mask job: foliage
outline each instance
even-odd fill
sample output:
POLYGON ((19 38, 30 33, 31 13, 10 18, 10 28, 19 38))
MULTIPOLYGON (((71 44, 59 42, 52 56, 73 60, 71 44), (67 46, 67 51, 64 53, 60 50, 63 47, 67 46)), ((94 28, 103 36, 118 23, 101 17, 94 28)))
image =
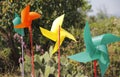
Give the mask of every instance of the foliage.
POLYGON ((13 62, 14 61, 10 60, 11 54, 11 52, 9 48, 4 48, 4 49, 0 51, 0 73, 8 72, 12 73, 15 67, 13 66, 13 62))
MULTIPOLYGON (((33 57, 35 57, 35 63, 34 61, 35 65, 36 77, 40 77, 38 76, 43 77, 57 77, 58 74, 57 69, 58 69, 57 66, 58 61, 57 56, 56 56, 52 58, 51 59, 48 52, 44 53, 46 54, 40 56, 40 55, 37 54, 33 57)), ((61 68, 62 66, 61 71, 61 77, 72 77, 70 76, 75 77, 85 77, 85 74, 84 76, 79 68, 81 67, 72 66, 74 65, 71 63, 69 63, 69 61, 66 56, 62 55, 64 56, 61 56, 61 68), (75 70, 78 70, 78 72, 76 71, 75 70), (74 70, 70 70, 71 69, 72 69, 74 70)), ((26 58, 27 62, 25 62, 25 67, 26 77, 30 76, 31 71, 29 65, 30 67, 30 62, 27 61, 30 61, 29 56, 28 58, 26 54, 26 58)))

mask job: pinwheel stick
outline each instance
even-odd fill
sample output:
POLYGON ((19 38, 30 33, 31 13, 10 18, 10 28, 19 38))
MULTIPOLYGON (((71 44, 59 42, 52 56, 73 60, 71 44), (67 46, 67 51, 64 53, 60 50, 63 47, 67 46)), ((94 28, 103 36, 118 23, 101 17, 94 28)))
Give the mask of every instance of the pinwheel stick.
POLYGON ((21 35, 21 42, 22 54, 22 77, 24 77, 24 57, 23 44, 23 37, 21 35))
POLYGON ((97 70, 96 66, 97 62, 98 61, 94 60, 94 77, 97 77, 97 70))
POLYGON ((58 77, 60 77, 60 27, 59 25, 58 34, 58 77))
POLYGON ((32 77, 35 77, 34 72, 34 55, 33 46, 32 42, 33 44, 32 37, 32 29, 30 25, 29 30, 30 36, 29 34, 30 40, 31 51, 31 55, 32 61, 31 59, 32 69, 32 77))

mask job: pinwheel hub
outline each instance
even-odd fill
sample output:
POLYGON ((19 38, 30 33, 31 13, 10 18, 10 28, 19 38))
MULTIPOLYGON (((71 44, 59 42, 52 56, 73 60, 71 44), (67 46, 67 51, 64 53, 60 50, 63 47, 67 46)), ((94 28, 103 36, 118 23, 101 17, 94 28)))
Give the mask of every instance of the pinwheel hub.
POLYGON ((96 49, 101 53, 105 53, 104 54, 108 55, 108 53, 107 46, 105 45, 99 45, 95 47, 97 48, 96 49))

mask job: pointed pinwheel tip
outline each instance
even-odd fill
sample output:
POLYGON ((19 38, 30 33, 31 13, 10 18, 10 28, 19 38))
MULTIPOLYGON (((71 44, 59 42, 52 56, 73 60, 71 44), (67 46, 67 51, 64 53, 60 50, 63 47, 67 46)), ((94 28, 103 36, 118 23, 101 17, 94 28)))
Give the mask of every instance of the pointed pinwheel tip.
POLYGON ((74 37, 74 41, 77 42, 77 41, 74 37))
POLYGON ((16 13, 15 12, 15 17, 12 21, 14 25, 15 26, 21 23, 21 20, 18 14, 16 13))
POLYGON ((30 7, 29 3, 25 8, 30 8, 30 7))
POLYGON ((87 24, 89 24, 87 20, 86 23, 87 24))
POLYGON ((63 21, 65 14, 63 14, 57 18, 55 19, 58 19, 63 22, 63 21))
POLYGON ((59 18, 61 18, 63 21, 65 14, 62 14, 59 18))
POLYGON ((85 29, 86 27, 89 28, 89 24, 87 20, 85 25, 85 29))
POLYGON ((88 21, 87 20, 85 25, 84 32, 84 38, 88 38, 89 35, 89 38, 91 38, 90 29, 88 21))
POLYGON ((15 12, 15 17, 19 17, 20 16, 16 13, 15 12))
POLYGON ((65 14, 60 15, 64 18, 65 14))

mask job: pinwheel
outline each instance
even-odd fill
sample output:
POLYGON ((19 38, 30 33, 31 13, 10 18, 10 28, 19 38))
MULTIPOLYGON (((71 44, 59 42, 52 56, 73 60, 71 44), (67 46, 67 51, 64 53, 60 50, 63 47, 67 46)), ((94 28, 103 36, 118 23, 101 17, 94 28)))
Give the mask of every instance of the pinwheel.
POLYGON ((58 41, 58 36, 59 32, 58 34, 59 30, 59 25, 60 27, 60 45, 61 45, 65 37, 67 37, 75 41, 76 41, 73 35, 68 32, 61 27, 63 22, 64 16, 64 14, 60 16, 54 20, 52 26, 51 31, 49 31, 41 27, 40 28, 41 31, 44 36, 52 40, 53 41, 57 42, 56 43, 53 50, 51 54, 51 57, 56 51, 57 53, 58 48, 58 44, 59 40, 58 41))
POLYGON ((41 15, 35 12, 29 12, 30 10, 30 6, 28 5, 22 10, 21 15, 21 24, 16 25, 15 28, 28 28, 29 30, 30 36, 29 34, 30 40, 31 50, 32 58, 32 62, 31 60, 32 66, 32 76, 35 77, 34 74, 34 54, 32 40, 32 28, 31 23, 32 25, 32 20, 34 20, 40 18, 41 15))
POLYGON ((41 31, 44 36, 56 42, 56 43, 52 52, 51 54, 50 52, 50 56, 52 56, 58 49, 58 74, 59 76, 57 77, 60 77, 60 46, 62 43, 65 37, 67 37, 75 41, 76 41, 73 35, 68 32, 61 27, 63 22, 64 16, 64 14, 60 16, 54 20, 52 26, 51 31, 49 31, 41 27, 40 28, 41 31))
MULTIPOLYGON (((21 69, 22 75, 22 77, 24 77, 24 56, 23 43, 24 30, 25 29, 15 29, 14 27, 15 32, 16 32, 21 35, 21 42, 22 54, 22 69, 21 67, 22 71, 21 69)), ((15 13, 15 17, 13 21, 14 26, 15 26, 21 23, 21 20, 17 13, 15 13)))
MULTIPOLYGON (((85 63, 87 62, 94 61, 98 61, 99 64, 102 77, 103 77, 110 63, 109 56, 107 48, 107 44, 111 44, 109 43, 120 41, 120 37, 118 37, 114 35, 109 33, 107 34, 105 34, 91 38, 91 36, 88 22, 87 21, 84 29, 84 40, 86 47, 86 51, 78 53, 74 55, 67 57, 69 58, 76 61, 85 63)), ((96 73, 95 76, 96 77, 96 73)))

